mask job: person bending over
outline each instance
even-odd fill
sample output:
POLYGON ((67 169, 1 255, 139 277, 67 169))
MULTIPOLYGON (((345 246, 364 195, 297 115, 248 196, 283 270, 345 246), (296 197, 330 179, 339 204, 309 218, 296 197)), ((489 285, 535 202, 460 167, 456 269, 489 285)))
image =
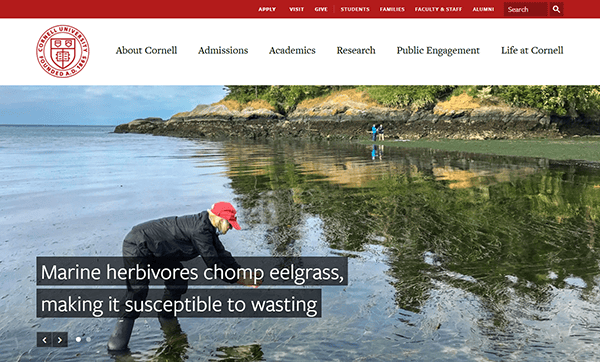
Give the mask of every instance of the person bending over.
MULTIPOLYGON (((212 269, 215 265, 222 269, 233 268, 237 270, 240 266, 219 240, 218 234, 225 235, 231 228, 241 230, 236 218, 236 209, 229 202, 218 202, 208 210, 195 214, 178 217, 174 216, 150 221, 134 226, 123 241, 123 258, 125 268, 146 268, 148 264, 153 268, 183 268, 182 262, 201 256, 208 267, 212 269)), ((148 293, 149 279, 126 279, 127 293, 121 304, 122 313, 110 338, 107 346, 110 351, 119 351, 127 349, 134 323, 141 312, 125 312, 125 301, 144 302, 148 293)), ((187 290, 187 280, 180 278, 173 280, 165 280, 165 288, 162 300, 178 301, 187 290)), ((173 313, 161 312, 158 317, 162 327, 178 323, 173 313)), ((227 282, 257 287, 251 279, 223 279, 227 282)))

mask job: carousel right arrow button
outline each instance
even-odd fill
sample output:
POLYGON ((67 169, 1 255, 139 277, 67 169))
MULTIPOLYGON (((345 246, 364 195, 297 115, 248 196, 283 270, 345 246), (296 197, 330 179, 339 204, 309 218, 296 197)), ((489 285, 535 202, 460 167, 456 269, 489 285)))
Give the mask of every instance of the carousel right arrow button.
POLYGON ((55 332, 51 335, 53 335, 53 341, 52 346, 55 347, 67 347, 68 345, 68 333, 66 332, 55 332))

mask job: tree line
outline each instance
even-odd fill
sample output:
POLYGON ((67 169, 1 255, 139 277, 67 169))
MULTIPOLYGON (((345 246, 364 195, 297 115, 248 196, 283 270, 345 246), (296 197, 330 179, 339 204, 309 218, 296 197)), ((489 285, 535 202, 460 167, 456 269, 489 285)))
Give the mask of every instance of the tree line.
POLYGON ((410 107, 416 109, 432 109, 437 102, 446 100, 452 96, 462 93, 466 93, 475 98, 485 101, 495 100, 503 102, 510 106, 521 107, 528 107, 541 110, 552 116, 562 116, 574 118, 583 117, 592 117, 600 115, 600 86, 537 85, 531 86, 496 85, 490 86, 481 85, 475 86, 430 85, 416 86, 377 86, 299 85, 284 86, 268 85, 227 85, 226 89, 228 93, 225 99, 234 100, 242 104, 257 100, 265 100, 270 104, 280 113, 284 115, 294 110, 298 104, 305 100, 328 96, 334 92, 347 89, 357 89, 366 92, 370 98, 384 106, 393 107, 410 107))

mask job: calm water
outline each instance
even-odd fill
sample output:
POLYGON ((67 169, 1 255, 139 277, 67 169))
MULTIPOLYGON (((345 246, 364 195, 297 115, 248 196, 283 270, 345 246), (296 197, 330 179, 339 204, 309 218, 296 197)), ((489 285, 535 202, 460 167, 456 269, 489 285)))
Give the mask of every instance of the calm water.
POLYGON ((592 167, 580 168, 543 159, 520 159, 442 152, 352 145, 278 142, 266 143, 198 141, 142 135, 120 135, 105 127, 0 127, 0 281, 0 331, 2 359, 17 361, 144 361, 149 360, 310 361, 411 361, 600 361, 597 343, 600 332, 600 246, 596 238, 600 208, 600 174, 592 167), (288 255, 321 256, 350 256, 348 287, 323 287, 323 317, 319 319, 181 319, 184 336, 166 341, 155 319, 139 319, 133 332, 130 356, 110 356, 104 348, 115 321, 107 319, 39 319, 35 317, 35 257, 39 255, 120 255, 122 239, 133 225, 153 218, 199 212, 219 200, 231 200, 238 208, 243 231, 227 233, 221 240, 235 256, 288 255), (69 348, 35 348, 35 334, 40 331, 69 331, 69 348))

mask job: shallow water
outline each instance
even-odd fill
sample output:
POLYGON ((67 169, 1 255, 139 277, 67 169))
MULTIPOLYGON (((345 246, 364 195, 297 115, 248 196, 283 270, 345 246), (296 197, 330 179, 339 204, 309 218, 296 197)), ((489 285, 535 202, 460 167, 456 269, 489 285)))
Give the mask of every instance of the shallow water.
POLYGON ((230 141, 214 142, 114 133, 107 127, 0 127, 0 226, 4 232, 0 241, 2 292, 0 296, 0 336, 5 360, 92 361, 197 360, 333 360, 503 361, 600 360, 596 342, 600 328, 598 243, 596 237, 600 200, 600 174, 592 167, 563 166, 546 159, 515 158, 346 144, 230 141), (35 257, 39 255, 119 255, 122 239, 133 225, 153 218, 199 212, 219 200, 231 200, 238 209, 243 230, 226 234, 221 240, 235 256, 288 255, 319 256, 349 255, 349 285, 345 287, 322 287, 323 315, 321 319, 181 319, 184 335, 167 342, 154 318, 137 320, 127 356, 110 356, 104 347, 115 322, 109 319, 35 319, 35 257), (41 331, 69 331, 69 348, 35 348, 35 333, 41 331))

